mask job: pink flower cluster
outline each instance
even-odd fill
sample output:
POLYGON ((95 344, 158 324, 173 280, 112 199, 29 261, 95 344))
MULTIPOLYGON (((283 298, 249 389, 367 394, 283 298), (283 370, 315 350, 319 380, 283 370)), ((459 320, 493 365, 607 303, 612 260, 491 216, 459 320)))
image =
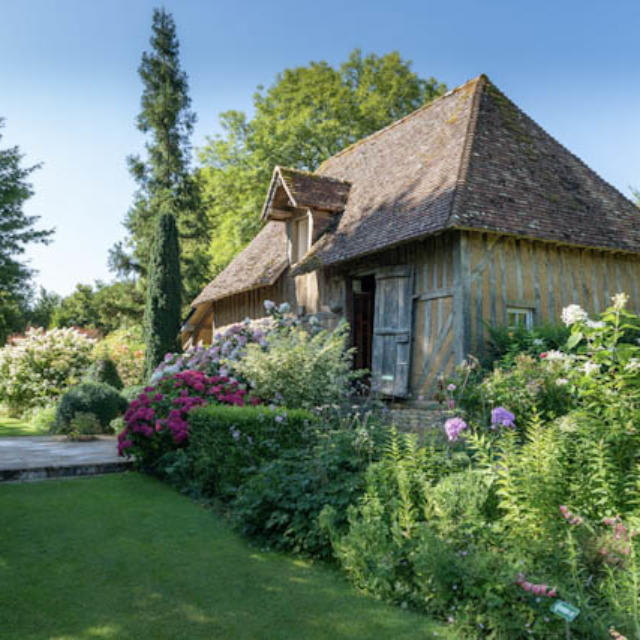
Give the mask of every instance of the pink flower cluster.
POLYGON ((453 442, 457 441, 461 432, 467 428, 466 422, 459 417, 455 417, 453 418, 449 418, 445 423, 444 428, 449 442, 453 442))
POLYGON ((244 406, 247 402, 253 405, 259 404, 259 399, 247 396, 247 391, 237 380, 224 376, 207 376, 204 372, 197 370, 186 370, 161 379, 156 385, 145 387, 144 391, 131 403, 124 416, 126 426, 118 438, 118 455, 131 455, 130 449, 155 437, 169 434, 174 445, 181 445, 188 439, 189 431, 187 416, 192 409, 212 402, 222 404, 244 406))
POLYGON ((630 539, 638 534, 636 531, 630 531, 623 523, 619 515, 615 517, 609 517, 602 520, 603 524, 612 528, 613 539, 609 539, 608 548, 603 546, 600 550, 600 553, 606 563, 612 565, 620 565, 624 559, 620 556, 628 556, 631 552, 631 544, 630 539))
POLYGON ((549 588, 549 586, 545 584, 538 584, 532 583, 526 580, 524 574, 519 573, 516 579, 515 583, 528 592, 532 593, 533 595, 553 598, 557 596, 557 592, 556 588, 549 588))
POLYGON ((560 505, 559 508, 563 516, 568 522, 571 525, 582 525, 582 519, 581 517, 570 512, 565 505, 560 505))

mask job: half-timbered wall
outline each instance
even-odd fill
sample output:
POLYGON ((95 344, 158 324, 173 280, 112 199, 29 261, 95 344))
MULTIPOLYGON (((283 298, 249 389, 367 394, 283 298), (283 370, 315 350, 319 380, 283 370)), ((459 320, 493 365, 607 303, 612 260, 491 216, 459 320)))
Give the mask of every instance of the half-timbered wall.
POLYGON ((630 254, 569 247, 493 234, 464 231, 461 236, 461 263, 464 298, 464 341, 474 353, 481 355, 487 335, 485 324, 507 324, 507 307, 531 308, 534 314, 534 322, 560 322, 562 308, 573 303, 578 304, 590 313, 597 313, 610 305, 612 294, 626 292, 630 297, 629 308, 640 311, 639 285, 640 273, 640 257, 630 254))
POLYGON ((230 296, 213 303, 213 327, 214 331, 218 328, 241 321, 247 317, 252 319, 265 317, 264 300, 271 300, 277 303, 288 302, 294 309, 295 302, 291 280, 286 271, 272 286, 262 287, 246 292, 230 296))
MULTIPOLYGON (((327 281, 331 282, 338 274, 347 279, 369 273, 374 274, 384 268, 392 266, 408 266, 412 272, 412 310, 411 353, 409 377, 410 398, 414 400, 433 400, 438 375, 450 373, 463 356, 462 344, 455 337, 460 324, 455 315, 456 308, 461 309, 460 292, 456 297, 454 284, 459 276, 456 269, 459 242, 457 232, 450 232, 402 246, 348 263, 337 272, 328 274, 327 281)), ((346 314, 351 322, 348 300, 345 300, 346 314)))

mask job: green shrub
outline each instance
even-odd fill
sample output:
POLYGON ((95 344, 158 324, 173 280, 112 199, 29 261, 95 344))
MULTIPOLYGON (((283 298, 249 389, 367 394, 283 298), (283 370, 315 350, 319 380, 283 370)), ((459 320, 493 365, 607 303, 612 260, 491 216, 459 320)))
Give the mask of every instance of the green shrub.
POLYGON ((144 342, 142 328, 138 326, 123 328, 112 332, 99 343, 99 347, 115 364, 120 378, 125 386, 142 385, 144 381, 143 377, 144 357, 144 342))
POLYGON ((43 432, 50 431, 55 428, 56 414, 56 406, 51 406, 34 410, 31 417, 30 421, 36 430, 43 432))
POLYGON ((516 426, 524 426, 525 422, 534 412, 538 412, 543 419, 549 419, 566 414, 575 405, 571 387, 568 383, 568 374, 564 361, 553 357, 556 352, 550 352, 551 358, 543 358, 522 354, 515 356, 511 368, 498 367, 480 379, 476 376, 471 384, 464 385, 460 382, 465 372, 460 372, 454 383, 457 388, 452 394, 457 408, 463 410, 466 418, 478 424, 489 426, 491 421, 491 413, 494 408, 503 407, 515 414, 516 426))
POLYGON ((513 365, 516 357, 521 354, 529 355, 535 358, 539 357, 540 353, 559 349, 565 345, 571 330, 564 324, 540 324, 529 330, 523 327, 488 326, 487 357, 485 364, 487 368, 492 368, 494 363, 498 363, 502 367, 508 368, 513 365))
POLYGON ((123 390, 123 384, 118 373, 115 363, 109 357, 99 356, 90 366, 85 376, 85 382, 103 383, 107 384, 118 390, 123 390))
POLYGON ((141 385, 133 385, 124 387, 121 391, 121 395, 129 402, 132 402, 136 398, 144 391, 145 385, 139 384, 141 385))
POLYGON ((236 498, 231 505, 235 519, 244 534, 259 539, 261 544, 324 558, 331 557, 331 546, 327 528, 320 528, 318 517, 324 507, 331 506, 333 530, 342 532, 346 524, 347 507, 358 499, 364 488, 364 472, 368 464, 378 456, 383 428, 374 422, 359 425, 355 428, 316 432, 304 447, 284 450, 277 458, 266 463, 240 487, 236 498))
POLYGON ((111 421, 127 409, 127 401, 112 387, 103 383, 83 383, 69 390, 62 398, 57 406, 56 415, 55 431, 59 433, 66 433, 72 430, 72 423, 77 413, 94 414, 99 426, 103 433, 109 433, 109 425, 111 421))
POLYGON ((204 495, 228 497, 262 464, 277 457, 283 450, 299 446, 306 432, 315 426, 316 421, 313 415, 303 410, 271 409, 260 406, 252 407, 238 407, 210 405, 192 411, 189 415, 189 441, 187 452, 191 465, 194 481, 204 495))
POLYGON ((70 423, 67 435, 70 440, 79 439, 83 436, 91 435, 102 432, 103 430, 97 417, 93 413, 80 411, 75 413, 73 418, 70 423))
POLYGON ((322 330, 313 335, 298 327, 293 327, 289 330, 271 333, 266 339, 266 350, 258 344, 248 344, 244 359, 234 363, 234 369, 250 382, 255 394, 264 401, 294 408, 313 408, 323 405, 342 403, 351 394, 352 382, 357 375, 351 370, 352 350, 346 349, 349 333, 348 325, 343 324, 331 332, 322 330))

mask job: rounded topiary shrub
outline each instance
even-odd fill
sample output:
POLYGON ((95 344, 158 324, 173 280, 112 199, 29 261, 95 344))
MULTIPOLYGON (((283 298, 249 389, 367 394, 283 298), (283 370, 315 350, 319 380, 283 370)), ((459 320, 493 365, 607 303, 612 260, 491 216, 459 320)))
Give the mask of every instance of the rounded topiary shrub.
POLYGON ((56 413, 55 431, 61 433, 70 432, 73 428, 72 423, 78 413, 93 414, 96 418, 102 433, 109 433, 111 421, 126 410, 128 403, 112 386, 102 383, 83 383, 69 390, 62 398, 58 405, 56 413))
POLYGON ((98 357, 89 368, 86 377, 86 382, 101 383, 107 384, 118 390, 122 390, 124 385, 118 373, 115 363, 108 357, 98 357))

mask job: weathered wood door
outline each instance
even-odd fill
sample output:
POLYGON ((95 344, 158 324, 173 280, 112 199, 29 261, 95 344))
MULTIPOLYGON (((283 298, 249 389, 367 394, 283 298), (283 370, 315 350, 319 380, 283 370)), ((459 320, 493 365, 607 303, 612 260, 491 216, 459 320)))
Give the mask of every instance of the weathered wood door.
POLYGON ((411 353, 412 299, 412 272, 409 266, 383 268, 376 272, 375 303, 372 360, 372 390, 388 396, 405 397, 409 392, 410 357, 411 353))

